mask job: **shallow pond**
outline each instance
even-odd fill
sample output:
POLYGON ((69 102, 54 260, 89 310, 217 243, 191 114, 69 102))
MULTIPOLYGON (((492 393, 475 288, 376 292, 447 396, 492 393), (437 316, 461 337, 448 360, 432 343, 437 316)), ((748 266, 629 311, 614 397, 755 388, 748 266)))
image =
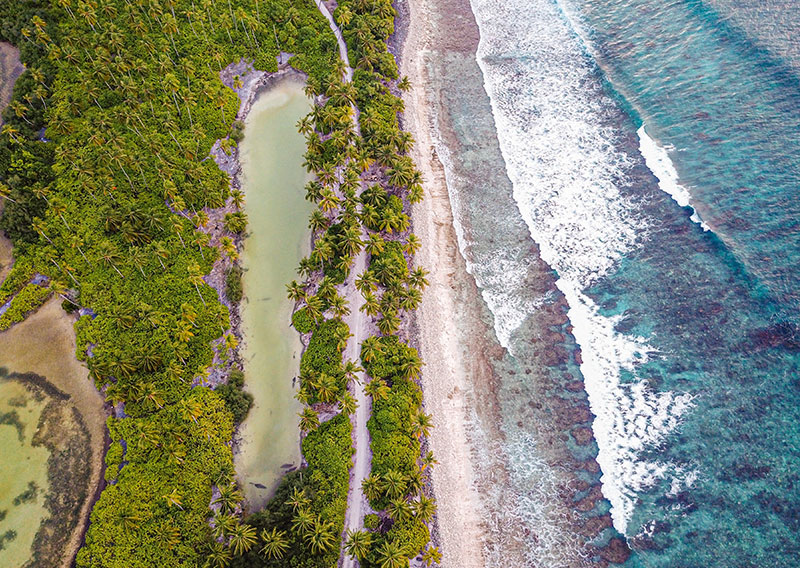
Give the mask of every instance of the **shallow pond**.
POLYGON ((294 399, 295 389, 293 378, 298 372, 301 347, 297 333, 290 326, 292 305, 286 298, 285 284, 296 277, 295 269, 299 261, 309 250, 307 221, 313 207, 304 200, 304 185, 309 178, 302 166, 305 140, 296 130, 296 122, 310 111, 310 102, 305 96, 300 81, 285 78, 259 96, 246 119, 245 138, 240 145, 249 236, 245 242, 243 255, 245 300, 242 305, 246 389, 254 395, 255 404, 240 430, 241 441, 236 458, 236 467, 251 511, 264 505, 283 473, 300 464, 298 419, 299 403, 294 399))

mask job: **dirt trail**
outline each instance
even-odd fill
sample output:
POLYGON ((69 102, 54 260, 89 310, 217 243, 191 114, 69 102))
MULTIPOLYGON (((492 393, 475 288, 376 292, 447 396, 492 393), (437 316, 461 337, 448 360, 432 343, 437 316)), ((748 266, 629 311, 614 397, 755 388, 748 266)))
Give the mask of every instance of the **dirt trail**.
MULTIPOLYGON (((371 454, 369 433, 366 425, 371 412, 371 402, 363 389, 367 379, 363 370, 356 373, 357 380, 353 383, 354 395, 358 405, 357 410, 350 418, 353 426, 354 464, 350 473, 350 483, 344 529, 343 542, 346 538, 347 531, 360 530, 363 526, 364 515, 371 509, 362 491, 362 482, 369 474, 371 467, 371 454)), ((355 258, 349 277, 340 290, 348 302, 350 313, 342 319, 349 326, 351 335, 343 355, 345 360, 359 361, 360 345, 369 335, 367 318, 361 310, 364 300, 361 294, 355 287, 355 278, 364 272, 367 266, 367 254, 363 249, 355 258)), ((336 37, 339 48, 340 58, 344 64, 345 83, 352 82, 353 71, 350 65, 345 41, 328 8, 319 0, 315 0, 318 9, 329 22, 330 27, 336 37)), ((344 568, 352 568, 359 565, 357 561, 345 553, 343 546, 338 565, 344 568)), ((355 133, 360 137, 359 111, 353 103, 353 120, 355 133)), ((361 231, 362 241, 367 238, 366 232, 362 226, 361 231)))

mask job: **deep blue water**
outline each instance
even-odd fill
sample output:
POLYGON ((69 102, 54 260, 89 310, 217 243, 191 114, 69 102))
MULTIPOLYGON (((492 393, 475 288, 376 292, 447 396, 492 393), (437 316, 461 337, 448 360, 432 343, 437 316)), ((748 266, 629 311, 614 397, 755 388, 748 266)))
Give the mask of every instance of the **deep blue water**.
MULTIPOLYGON (((556 272, 582 359, 580 368, 592 408, 605 494, 611 503, 615 526, 626 535, 634 552, 626 565, 640 567, 791 567, 800 559, 800 139, 800 85, 795 30, 800 18, 791 2, 771 0, 765 2, 617 0, 471 0, 482 38, 477 57, 492 104, 500 146, 518 210, 508 211, 509 225, 521 215, 544 260, 556 272), (638 134, 642 125, 652 141, 648 146, 638 134), (677 203, 685 194, 696 212, 677 203)), ((491 306, 500 338, 513 353, 529 348, 515 339, 515 315, 491 306)))

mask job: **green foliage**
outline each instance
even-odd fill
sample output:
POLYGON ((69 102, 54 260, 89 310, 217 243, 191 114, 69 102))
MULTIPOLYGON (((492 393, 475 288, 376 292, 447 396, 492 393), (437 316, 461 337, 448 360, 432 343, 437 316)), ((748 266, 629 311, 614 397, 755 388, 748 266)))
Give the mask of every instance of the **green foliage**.
POLYGON ((368 529, 373 530, 377 529, 380 523, 380 517, 376 514, 366 514, 364 520, 364 527, 368 529))
POLYGON ((230 372, 227 384, 223 384, 216 387, 215 392, 222 398, 233 417, 234 424, 240 424, 246 417, 253 404, 253 395, 243 390, 244 382, 244 374, 241 370, 235 369, 230 372))
MULTIPOLYGON (((227 312, 203 280, 219 253, 194 228, 189 218, 196 210, 223 206, 230 180, 207 155, 216 139, 239 136, 231 123, 238 109, 238 98, 218 80, 221 67, 247 56, 258 66, 274 72, 280 49, 298 53, 292 63, 323 85, 337 55, 335 41, 315 5, 287 0, 232 0, 228 2, 154 1, 59 2, 0 0, 0 36, 19 45, 27 71, 18 79, 14 92, 15 109, 4 112, 6 127, 0 141, 0 183, 7 200, 0 226, 15 242, 16 267, 0 292, 6 298, 20 291, 0 321, 0 327, 20 318, 50 292, 40 286, 22 288, 35 271, 76 286, 81 302, 97 316, 83 316, 76 326, 79 358, 87 361, 93 378, 112 403, 123 403, 126 416, 110 425, 112 444, 126 440, 126 463, 95 505, 85 544, 76 560, 78 568, 198 567, 212 538, 208 522, 211 484, 232 475, 231 441, 233 418, 243 416, 250 401, 239 388, 227 384, 220 393, 193 386, 213 360, 212 342, 230 325, 227 312), (180 494, 181 507, 162 497, 180 494), (44 127, 48 143, 39 141, 44 127)), ((247 224, 242 214, 227 218, 226 228, 241 233, 247 224)))
POLYGON ((323 372, 331 375, 340 373, 341 367, 341 352, 340 337, 349 335, 349 328, 345 323, 338 319, 323 321, 312 334, 309 344, 302 356, 300 366, 301 373, 323 372))
POLYGON ((106 467, 104 477, 107 482, 110 482, 116 479, 121 465, 124 452, 123 446, 118 442, 113 442, 109 447, 105 457, 105 463, 106 467))
POLYGON ((402 245, 396 241, 391 241, 385 244, 384 250, 376 256, 373 256, 370 265, 370 270, 382 285, 386 286, 392 283, 405 281, 408 277, 409 272, 406 260, 403 254, 402 245))
POLYGON ((304 492, 308 502, 307 511, 325 523, 332 523, 331 532, 335 535, 341 534, 344 524, 350 468, 352 464, 351 427, 349 420, 344 416, 340 415, 323 424, 303 440, 303 454, 308 463, 308 468, 285 475, 275 495, 263 510, 248 518, 247 522, 259 531, 277 529, 286 533, 288 549, 281 558, 266 558, 254 550, 232 561, 231 568, 328 568, 335 565, 339 555, 338 545, 325 554, 312 553, 306 540, 294 529, 293 522, 297 513, 289 503, 294 490, 304 492))
POLYGON ((14 324, 23 320, 28 313, 42 305, 50 293, 49 288, 35 284, 28 284, 12 299, 10 304, 6 311, 0 317, 0 331, 6 330, 14 324))
POLYGON ((299 333, 303 334, 311 332, 316 326, 315 320, 311 317, 306 308, 301 308, 292 314, 292 325, 299 333))
POLYGON ((379 349, 375 357, 367 361, 362 357, 362 363, 369 376, 377 379, 388 380, 393 380, 394 378, 403 374, 402 370, 404 364, 418 356, 417 350, 401 342, 397 336, 385 336, 378 339, 379 349))
POLYGON ((0 286, 0 305, 4 304, 5 302, 25 286, 31 279, 34 273, 31 260, 32 259, 25 257, 16 260, 10 272, 0 286))
POLYGON ((236 212, 232 213, 226 213, 224 219, 224 226, 227 231, 240 234, 246 230, 247 226, 247 216, 242 212, 236 212))
POLYGON ((226 272, 226 286, 225 288, 226 296, 230 302, 237 304, 240 302, 243 296, 243 279, 242 281, 243 271, 239 265, 234 265, 226 272))

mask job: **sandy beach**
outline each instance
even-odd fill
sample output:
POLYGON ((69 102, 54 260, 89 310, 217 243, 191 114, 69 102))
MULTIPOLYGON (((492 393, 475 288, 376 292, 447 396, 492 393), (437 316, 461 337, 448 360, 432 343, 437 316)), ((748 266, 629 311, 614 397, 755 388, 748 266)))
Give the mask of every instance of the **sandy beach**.
POLYGON ((486 514, 477 489, 471 445, 468 436, 468 425, 472 420, 479 394, 473 385, 491 382, 492 372, 484 358, 468 352, 488 330, 477 315, 480 309, 477 288, 458 249, 450 202, 442 165, 437 157, 431 133, 433 118, 428 101, 425 54, 430 37, 430 21, 425 12, 424 0, 411 0, 405 7, 405 19, 398 28, 406 35, 400 59, 402 74, 409 77, 412 87, 404 96, 406 106, 403 127, 414 135, 416 142, 412 155, 425 180, 425 201, 412 209, 414 231, 424 244, 416 257, 417 263, 430 271, 428 287, 417 315, 419 349, 426 364, 422 374, 426 411, 435 416, 435 426, 429 439, 430 446, 440 463, 434 467, 432 477, 438 508, 437 522, 438 544, 443 555, 442 566, 448 568, 486 566, 483 550, 487 538, 484 525, 486 514))

